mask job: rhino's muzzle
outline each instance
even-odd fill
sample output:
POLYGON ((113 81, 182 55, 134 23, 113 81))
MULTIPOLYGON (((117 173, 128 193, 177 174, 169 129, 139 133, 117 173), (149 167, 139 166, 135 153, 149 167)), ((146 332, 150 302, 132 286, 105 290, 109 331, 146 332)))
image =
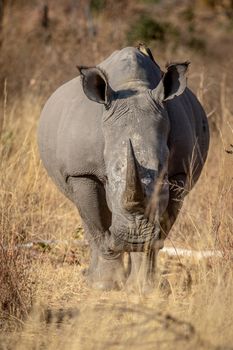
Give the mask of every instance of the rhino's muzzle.
POLYGON ((110 229, 111 234, 109 238, 109 243, 112 250, 116 252, 121 251, 125 251, 132 252, 134 251, 141 252, 145 251, 148 247, 153 247, 157 246, 160 239, 160 226, 152 224, 146 219, 142 216, 135 220, 134 225, 128 227, 117 225, 115 226, 115 230, 113 225, 110 229))
POLYGON ((154 236, 153 237, 149 236, 148 237, 142 236, 138 236, 134 235, 132 236, 128 235, 124 237, 124 236, 112 234, 109 243, 109 247, 112 251, 117 252, 123 252, 121 251, 130 252, 143 252, 149 249, 161 249, 163 246, 163 241, 159 239, 159 229, 154 232, 154 236))
POLYGON ((158 245, 158 241, 160 236, 160 229, 158 217, 158 191, 155 185, 156 191, 153 192, 150 198, 147 198, 140 178, 140 165, 136 158, 130 138, 127 147, 126 179, 124 191, 122 195, 122 207, 128 214, 124 215, 123 213, 112 218, 112 225, 110 228, 111 235, 109 243, 113 251, 126 251, 131 252, 135 251, 139 252, 145 251, 146 247, 158 245))

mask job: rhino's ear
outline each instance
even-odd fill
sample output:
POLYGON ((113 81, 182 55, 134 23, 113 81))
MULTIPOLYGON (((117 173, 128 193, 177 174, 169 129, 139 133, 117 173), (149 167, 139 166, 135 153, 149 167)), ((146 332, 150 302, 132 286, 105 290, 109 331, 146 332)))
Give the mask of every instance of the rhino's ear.
POLYGON ((167 67, 167 72, 165 72, 160 82, 156 88, 152 92, 154 97, 157 101, 161 102, 172 99, 176 96, 178 96, 183 93, 187 85, 187 80, 186 73, 188 69, 190 62, 185 62, 183 63, 179 63, 169 64, 167 67))
POLYGON ((105 106, 109 106, 109 105, 111 101, 111 96, 113 92, 108 82, 108 79, 106 75, 102 69, 95 67, 83 67, 77 66, 81 76, 81 78, 83 90, 86 95, 89 99, 98 103, 104 104, 105 106))

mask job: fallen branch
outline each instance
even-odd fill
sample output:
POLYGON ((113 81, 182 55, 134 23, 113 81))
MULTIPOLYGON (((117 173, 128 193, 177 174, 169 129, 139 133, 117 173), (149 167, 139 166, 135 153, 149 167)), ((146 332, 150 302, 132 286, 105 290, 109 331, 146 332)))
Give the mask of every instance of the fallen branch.
MULTIPOLYGON (((160 254, 166 254, 170 256, 178 256, 189 257, 197 259, 200 259, 212 257, 223 258, 223 252, 219 250, 199 250, 201 251, 196 250, 180 248, 171 247, 167 247, 165 246, 164 248, 160 250, 160 254)), ((55 246, 61 244, 70 245, 68 244, 73 244, 77 246, 83 247, 87 247, 89 246, 87 241, 83 240, 77 240, 79 239, 75 240, 38 240, 17 245, 16 248, 27 248, 29 249, 37 246, 42 247, 51 246, 55 246)))
POLYGON ((224 253, 218 250, 200 250, 200 251, 188 249, 179 248, 171 247, 165 247, 159 252, 167 254, 171 256, 177 256, 192 257, 198 259, 213 257, 223 258, 223 254, 224 253))

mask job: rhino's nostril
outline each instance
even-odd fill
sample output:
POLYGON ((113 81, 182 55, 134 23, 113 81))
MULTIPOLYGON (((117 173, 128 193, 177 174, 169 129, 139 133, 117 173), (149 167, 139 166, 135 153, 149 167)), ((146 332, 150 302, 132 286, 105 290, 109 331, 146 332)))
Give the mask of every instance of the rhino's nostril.
POLYGON ((151 178, 151 177, 148 176, 143 178, 142 177, 141 181, 143 184, 147 186, 151 184, 153 181, 151 178))

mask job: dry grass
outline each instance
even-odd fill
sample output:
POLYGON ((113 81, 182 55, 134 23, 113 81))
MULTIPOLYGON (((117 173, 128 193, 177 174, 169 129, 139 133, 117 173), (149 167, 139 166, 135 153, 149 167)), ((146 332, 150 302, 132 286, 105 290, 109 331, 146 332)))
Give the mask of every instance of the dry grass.
MULTIPOLYGON (((96 63, 124 41, 122 34, 127 26, 117 14, 120 8, 107 8, 106 13, 98 15, 93 22, 100 33, 104 23, 105 32, 97 35, 95 43, 88 35, 85 21, 79 12, 79 32, 74 31, 68 42, 69 31, 63 7, 59 5, 58 10, 51 13, 51 26, 46 34, 38 26, 38 13, 36 8, 26 26, 21 26, 25 13, 16 11, 13 15, 15 27, 11 30, 9 15, 5 20, 5 34, 10 40, 3 43, 5 65, 3 71, 9 77, 4 86, 2 117, 0 125, 0 312, 0 349, 155 349, 232 349, 233 335, 233 277, 232 260, 233 238, 233 191, 232 187, 233 155, 225 152, 233 141, 232 75, 230 61, 223 61, 219 70, 219 62, 208 62, 203 69, 204 58, 194 55, 190 76, 190 81, 208 113, 211 126, 211 145, 208 160, 198 184, 186 199, 180 215, 166 244, 195 249, 222 249, 225 257, 199 260, 188 258, 159 256, 158 265, 157 285, 151 296, 129 295, 126 291, 102 293, 88 289, 81 270, 88 264, 88 250, 72 245, 72 239, 83 237, 77 210, 57 189, 47 176, 39 159, 36 142, 37 121, 48 90, 62 80, 75 74, 73 67, 77 63, 96 63), (41 246, 31 250, 22 249, 14 250, 15 245, 39 239, 67 239, 70 243, 53 247, 41 246), (37 56, 39 46, 48 61, 47 68, 37 56), (21 32, 17 47, 13 45, 16 35, 21 32), (118 30, 113 29, 111 21, 114 15, 118 30), (53 77, 47 84, 48 69, 53 77), (21 80, 20 95, 15 93, 21 80), (68 48, 74 44, 76 55, 68 48), (28 38, 26 51, 24 37, 27 33, 28 38), (32 41, 38 39, 38 48, 32 41), (33 64, 29 70, 31 56, 33 64), (11 65, 7 64, 11 57, 11 65)), ((169 47, 163 51, 156 49, 154 54, 162 62, 174 58, 169 47)), ((130 2, 124 14, 127 18, 130 10, 134 15, 143 8, 143 2, 130 2)), ((177 51, 176 59, 189 57, 182 45, 177 51)), ((70 22, 71 28, 76 19, 74 15, 70 22)), ((83 11, 83 4, 77 11, 83 11)), ((211 25, 206 29, 212 31, 211 25)), ((118 6, 124 5, 122 0, 118 6)))
POLYGON ((27 318, 32 306, 32 303, 35 290, 35 283, 36 271, 34 271, 29 267, 30 261, 26 253, 16 249, 15 248, 14 236, 5 248, 4 243, 0 243, 0 284, 1 288, 0 301, 0 331, 17 329, 21 321, 27 318))
POLYGON ((27 99, 17 100, 10 107, 6 101, 4 122, 1 141, 1 234, 1 245, 10 245, 10 249, 1 251, 1 277, 7 274, 8 278, 1 285, 1 314, 5 317, 4 308, 6 304, 11 318, 20 320, 21 330, 15 331, 12 336, 1 335, 2 344, 10 349, 77 349, 96 349, 153 348, 170 349, 182 347, 186 349, 225 349, 231 346, 233 337, 233 303, 232 296, 233 282, 232 259, 232 236, 233 229, 232 206, 232 155, 225 152, 224 148, 228 146, 232 137, 232 118, 225 99, 224 119, 218 127, 219 132, 213 132, 209 158, 199 183, 186 200, 179 218, 167 243, 196 249, 217 248, 225 251, 224 259, 212 259, 197 261, 186 258, 171 258, 160 256, 158 269, 157 286, 153 294, 148 297, 128 295, 125 291, 104 293, 99 293, 89 290, 81 273, 82 268, 86 266, 88 254, 85 250, 71 246, 57 246, 48 251, 42 246, 29 253, 24 251, 14 251, 12 247, 16 243, 39 239, 72 239, 80 235, 80 223, 76 210, 57 190, 47 177, 38 157, 36 142, 36 126, 40 108, 40 102, 27 95, 27 99), (34 306, 29 316, 25 318, 30 308, 32 297, 34 306), (31 284, 36 278, 37 284, 31 284))

